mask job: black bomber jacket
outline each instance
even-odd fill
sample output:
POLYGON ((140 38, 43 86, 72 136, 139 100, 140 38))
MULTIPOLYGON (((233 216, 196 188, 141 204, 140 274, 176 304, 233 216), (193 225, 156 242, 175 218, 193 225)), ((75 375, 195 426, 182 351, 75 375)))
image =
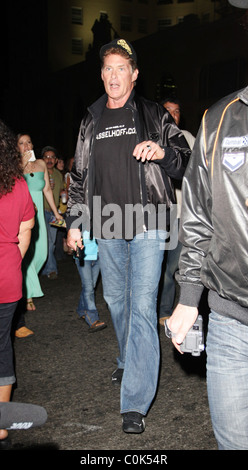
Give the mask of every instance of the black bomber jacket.
MULTIPOLYGON (((165 151, 164 159, 144 163, 138 162, 140 169, 140 183, 141 199, 144 206, 151 203, 156 207, 160 204, 164 204, 169 209, 171 205, 176 203, 172 179, 182 180, 191 152, 183 135, 176 125, 172 117, 164 107, 159 104, 138 96, 133 90, 125 106, 132 110, 133 118, 137 133, 137 143, 147 140, 156 141, 165 151)), ((94 144, 98 122, 107 103, 107 95, 105 94, 92 105, 88 109, 81 123, 79 132, 71 178, 66 222, 69 230, 72 224, 76 228, 76 219, 82 215, 82 204, 89 212, 90 220, 92 220, 94 187, 94 144)))
POLYGON ((178 279, 180 286, 180 297, 179 302, 185 305, 198 307, 204 286, 208 291, 209 307, 221 314, 236 319, 248 325, 248 208, 246 204, 248 193, 248 87, 222 99, 205 112, 188 166, 183 179, 182 190, 182 203, 180 237, 183 247, 180 258, 178 279))

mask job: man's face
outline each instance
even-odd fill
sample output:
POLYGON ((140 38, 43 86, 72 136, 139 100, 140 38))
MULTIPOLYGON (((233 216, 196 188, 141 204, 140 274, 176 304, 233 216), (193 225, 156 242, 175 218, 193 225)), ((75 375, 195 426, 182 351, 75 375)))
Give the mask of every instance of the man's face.
POLYGON ((57 159, 55 153, 52 151, 47 151, 46 153, 45 151, 43 158, 47 166, 48 170, 52 170, 54 167, 57 161, 57 159))
POLYGON ((177 125, 178 127, 180 120, 180 107, 178 104, 168 101, 163 104, 163 106, 166 108, 173 118, 177 125))
POLYGON ((125 58, 118 54, 111 54, 104 58, 104 63, 102 68, 101 77, 103 81, 106 92, 108 96, 108 103, 109 107, 114 108, 122 107, 127 100, 134 86, 134 84, 138 76, 138 68, 133 72, 129 61, 125 58))

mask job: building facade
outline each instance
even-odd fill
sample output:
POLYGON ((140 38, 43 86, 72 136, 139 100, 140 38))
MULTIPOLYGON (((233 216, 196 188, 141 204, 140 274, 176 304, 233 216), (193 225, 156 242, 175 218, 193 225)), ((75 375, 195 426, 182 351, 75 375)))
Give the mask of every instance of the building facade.
POLYGON ((110 34, 132 41, 137 40, 184 21, 187 17, 191 16, 201 23, 211 22, 219 18, 219 7, 220 1, 206 0, 53 0, 48 2, 48 47, 50 67, 54 71, 77 64, 86 58, 87 53, 91 48, 98 35, 100 39, 104 37, 108 38, 110 34))

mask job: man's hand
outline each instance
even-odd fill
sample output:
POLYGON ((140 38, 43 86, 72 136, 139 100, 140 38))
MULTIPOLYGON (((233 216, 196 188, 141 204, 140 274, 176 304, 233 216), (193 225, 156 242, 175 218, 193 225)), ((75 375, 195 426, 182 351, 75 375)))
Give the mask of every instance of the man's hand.
POLYGON ((56 218, 56 220, 63 220, 63 216, 58 212, 54 213, 54 214, 56 218))
POLYGON ((191 307, 180 304, 178 304, 169 320, 167 320, 167 325, 174 335, 172 338, 172 342, 178 351, 183 354, 180 349, 180 345, 183 341, 186 335, 195 322, 198 316, 198 309, 195 307, 191 307))
POLYGON ((77 247, 81 249, 83 248, 82 240, 81 237, 81 233, 79 229, 71 229, 68 231, 67 238, 67 245, 75 251, 76 251, 77 247))
POLYGON ((150 161, 159 159, 163 159, 165 154, 164 150, 156 143, 152 141, 144 141, 138 144, 137 144, 133 152, 133 156, 138 160, 141 160, 143 163, 146 160, 150 161))

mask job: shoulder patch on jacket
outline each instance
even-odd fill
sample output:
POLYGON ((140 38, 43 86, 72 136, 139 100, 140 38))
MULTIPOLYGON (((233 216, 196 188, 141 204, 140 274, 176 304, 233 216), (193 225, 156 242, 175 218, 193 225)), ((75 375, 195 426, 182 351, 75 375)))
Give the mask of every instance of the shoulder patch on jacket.
POLYGON ((237 170, 244 164, 245 160, 245 153, 243 152, 236 152, 234 153, 225 153, 223 157, 223 165, 232 172, 236 171, 237 170))

